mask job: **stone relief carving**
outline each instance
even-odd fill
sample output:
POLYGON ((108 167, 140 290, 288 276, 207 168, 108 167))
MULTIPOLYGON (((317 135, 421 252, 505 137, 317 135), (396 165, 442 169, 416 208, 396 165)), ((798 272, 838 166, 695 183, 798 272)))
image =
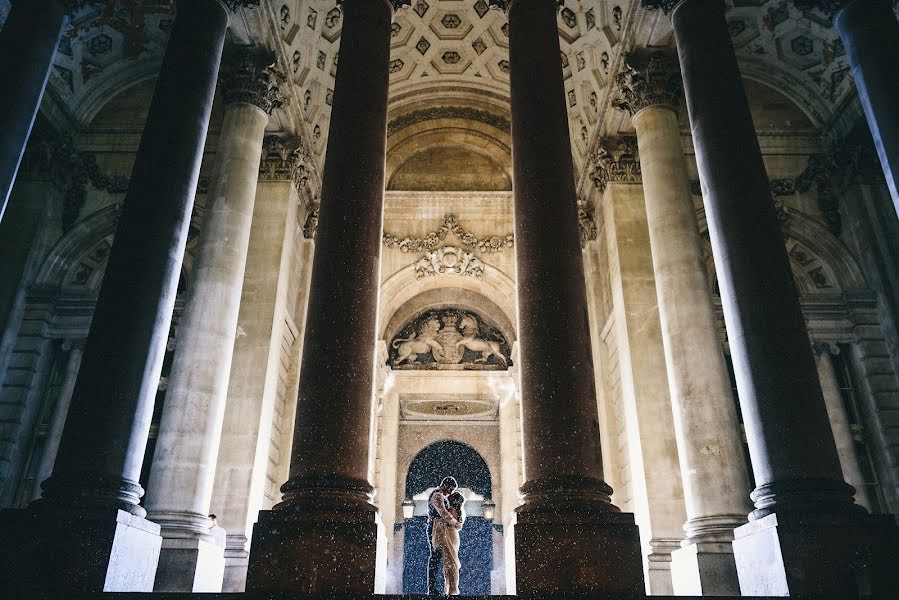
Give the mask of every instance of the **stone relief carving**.
POLYGON ((511 348, 500 332, 471 312, 458 309, 428 310, 404 326, 390 343, 388 350, 388 364, 395 369, 456 370, 497 370, 507 368, 510 364, 511 348))
POLYGON ((385 232, 383 238, 386 247, 398 249, 404 253, 429 251, 435 248, 446 238, 449 233, 453 233, 465 247, 475 249, 483 253, 489 253, 500 252, 513 247, 514 241, 514 234, 488 236, 480 238, 463 229, 458 223, 457 218, 453 215, 446 215, 440 227, 421 238, 403 237, 385 232))
POLYGON ((485 264, 471 253, 455 246, 446 246, 431 251, 414 264, 417 279, 445 274, 454 274, 474 277, 479 279, 484 277, 485 271, 485 264))
POLYGON ((300 138, 282 139, 277 136, 265 136, 260 166, 259 179, 263 181, 277 181, 292 180, 298 192, 302 192, 312 175, 314 165, 310 154, 306 146, 300 138))
POLYGON ((309 206, 303 227, 304 237, 308 239, 314 239, 317 229, 319 218, 319 204, 316 202, 309 206))
POLYGON ((582 249, 589 242, 597 239, 598 229, 595 218, 595 213, 593 204, 579 199, 577 204, 578 206, 578 213, 580 240, 582 249))
POLYGON ((596 151, 591 158, 592 167, 590 173, 590 177, 600 192, 604 191, 607 184, 612 182, 625 183, 640 183, 642 179, 636 138, 629 136, 615 138, 606 138, 600 141, 596 151))

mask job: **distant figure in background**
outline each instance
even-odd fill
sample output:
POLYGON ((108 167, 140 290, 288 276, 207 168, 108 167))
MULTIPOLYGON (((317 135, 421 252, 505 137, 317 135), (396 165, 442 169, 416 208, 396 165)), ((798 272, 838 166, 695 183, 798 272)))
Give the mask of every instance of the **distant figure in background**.
POLYGON ((428 514, 427 535, 429 547, 428 574, 428 595, 441 595, 441 591, 437 589, 437 578, 440 567, 440 561, 443 554, 442 548, 436 548, 433 543, 433 532, 435 523, 441 521, 455 529, 461 528, 461 524, 449 513, 449 496, 459 487, 454 477, 445 477, 438 488, 433 491, 429 498, 428 507, 428 514))
POLYGON ((213 539, 215 544, 223 548, 225 547, 226 541, 226 530, 218 525, 217 520, 217 514, 209 514, 208 516, 210 523, 210 534, 213 539))
POLYGON ((460 540, 459 530, 464 522, 464 498, 459 492, 453 492, 448 498, 448 513, 457 521, 458 526, 451 525, 447 520, 441 519, 434 522, 431 544, 434 549, 441 552, 444 562, 445 595, 459 595, 460 562, 459 558, 460 540))

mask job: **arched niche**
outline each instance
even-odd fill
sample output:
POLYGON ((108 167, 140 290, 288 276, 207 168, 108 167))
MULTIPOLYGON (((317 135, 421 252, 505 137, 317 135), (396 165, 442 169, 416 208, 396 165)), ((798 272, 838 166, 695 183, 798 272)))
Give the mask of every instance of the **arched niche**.
POLYGON ((452 308, 474 312, 488 324, 497 329, 511 346, 517 338, 513 324, 514 314, 514 282, 501 280, 499 271, 491 267, 483 279, 474 281, 472 277, 449 275, 417 279, 411 266, 400 271, 382 285, 382 336, 385 341, 393 340, 405 325, 428 310, 452 308), (494 283, 488 282, 492 275, 494 283))
MULTIPOLYGON (((848 248, 825 227, 817 221, 796 210, 784 207, 788 220, 784 240, 797 292, 802 296, 825 293, 840 293, 846 290, 863 288, 867 286, 862 270, 848 248)), ((713 291, 717 289, 716 283, 717 279, 704 209, 700 209, 697 213, 698 222, 703 242, 703 251, 709 284, 713 291)))
POLYGON ((486 498, 492 498, 492 479, 488 465, 482 456, 471 446, 455 440, 441 440, 430 444, 421 450, 409 464, 405 484, 405 497, 410 498, 428 489, 438 485, 444 476, 453 476, 461 487, 468 488, 486 498))

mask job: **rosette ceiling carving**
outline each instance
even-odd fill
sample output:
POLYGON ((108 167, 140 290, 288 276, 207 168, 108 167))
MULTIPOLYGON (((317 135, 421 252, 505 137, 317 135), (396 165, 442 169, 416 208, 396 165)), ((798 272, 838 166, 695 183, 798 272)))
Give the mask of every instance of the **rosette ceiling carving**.
MULTIPOLYGON (((436 103, 453 104, 452 90, 483 96, 502 110, 508 111, 508 27, 504 12, 488 9, 488 0, 412 0, 410 8, 398 9, 393 27, 390 69, 392 120, 404 98, 427 89, 444 91, 436 103)), ((50 95, 75 125, 85 125, 106 98, 157 72, 174 15, 172 0, 111 0, 79 9, 64 36, 50 82, 50 95)), ((728 21, 744 74, 780 89, 800 104, 816 124, 828 123, 832 114, 853 91, 844 50, 827 16, 815 9, 799 9, 790 0, 731 0, 728 21)), ((621 66, 622 50, 648 45, 672 46, 670 22, 660 11, 645 12, 634 0, 567 0, 558 18, 572 146, 579 171, 597 139, 605 134, 615 110, 615 76, 621 66)), ((292 82, 292 104, 273 126, 293 129, 309 139, 318 162, 325 151, 343 15, 334 0, 263 0, 257 9, 242 9, 233 19, 229 35, 232 41, 262 46, 279 52, 281 66, 292 82)))

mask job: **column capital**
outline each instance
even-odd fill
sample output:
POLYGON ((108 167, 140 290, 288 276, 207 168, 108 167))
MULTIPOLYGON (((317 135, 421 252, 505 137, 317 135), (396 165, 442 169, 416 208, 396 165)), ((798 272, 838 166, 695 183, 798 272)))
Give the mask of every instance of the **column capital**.
MULTIPOLYGON (((490 8, 501 10, 507 12, 515 4, 517 0, 489 0, 489 4, 490 8)), ((560 7, 564 5, 565 0, 551 0, 556 2, 560 7)))
POLYGON ((641 170, 636 138, 632 136, 623 136, 614 138, 605 138, 600 141, 597 148, 590 158, 590 177, 600 192, 604 191, 608 183, 641 183, 641 170))
POLYGON ((246 103, 257 107, 270 115, 275 108, 279 108, 287 104, 289 100, 284 93, 286 78, 277 68, 277 60, 274 52, 245 47, 239 47, 230 49, 223 59, 219 78, 225 105, 240 103, 246 103))
POLYGON ((268 136, 264 139, 259 175, 259 181, 292 181, 299 193, 308 182, 313 166, 311 156, 306 146, 300 138, 293 138, 283 139, 277 136, 268 136))
POLYGON ((662 52, 653 52, 647 56, 632 52, 625 57, 623 69, 616 77, 620 95, 615 104, 618 109, 629 112, 632 117, 649 106, 663 106, 675 110, 680 103, 682 84, 676 57, 662 52))

